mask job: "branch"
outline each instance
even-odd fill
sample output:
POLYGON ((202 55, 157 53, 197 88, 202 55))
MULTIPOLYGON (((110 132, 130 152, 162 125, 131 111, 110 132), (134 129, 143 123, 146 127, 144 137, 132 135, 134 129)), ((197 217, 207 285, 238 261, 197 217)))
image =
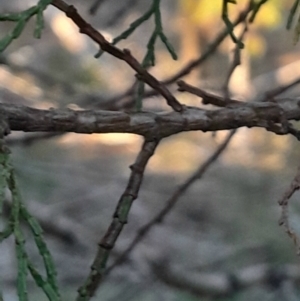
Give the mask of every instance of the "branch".
POLYGON ((194 86, 190 85, 185 82, 181 80, 179 81, 178 82, 178 91, 183 92, 188 92, 202 98, 202 103, 205 104, 211 104, 220 107, 225 107, 231 105, 238 105, 243 103, 236 100, 233 100, 226 97, 226 98, 210 93, 207 92, 201 89, 194 86))
MULTIPOLYGON (((204 62, 216 51, 218 47, 228 35, 228 30, 226 27, 209 46, 205 52, 197 59, 190 62, 185 66, 178 72, 167 79, 166 79, 162 82, 167 85, 177 81, 178 80, 182 77, 188 75, 193 69, 197 67, 204 62)), ((247 19, 248 15, 253 9, 253 1, 251 0, 248 4, 245 10, 242 11, 238 16, 234 22, 232 22, 232 26, 234 27, 243 22, 247 19)))
POLYGON ((0 113, 6 118, 10 129, 15 131, 34 132, 64 132, 89 133, 129 133, 141 135, 149 139, 159 139, 185 131, 213 131, 233 129, 244 127, 261 127, 280 135, 284 135, 291 132, 284 126, 284 122, 291 120, 300 120, 300 101, 296 99, 283 99, 277 103, 271 102, 261 102, 243 103, 224 108, 212 110, 207 110, 191 107, 186 107, 182 113, 174 112, 163 112, 159 113, 147 112, 128 113, 126 112, 115 112, 99 110, 88 110, 76 111, 69 109, 58 109, 42 110, 21 106, 6 104, 0 104, 0 113))
POLYGON ((131 174, 126 188, 118 203, 117 207, 113 216, 113 219, 107 231, 99 243, 98 251, 91 267, 91 271, 84 284, 78 291, 77 301, 87 301, 92 297, 102 280, 107 262, 112 249, 124 226, 127 222, 128 215, 133 202, 137 197, 142 182, 145 169, 150 157, 154 154, 155 150, 159 143, 158 139, 153 141, 145 141, 139 154, 135 162, 131 167, 131 174))
POLYGON ((136 236, 124 252, 117 259, 106 271, 106 276, 116 267, 123 263, 127 259, 129 255, 143 239, 156 224, 162 223, 165 218, 171 211, 177 203, 179 199, 188 189, 188 188, 198 180, 201 179, 204 174, 208 169, 218 158, 223 152, 226 148, 237 131, 233 130, 229 134, 223 142, 211 156, 188 178, 183 184, 178 187, 171 197, 167 200, 166 204, 162 210, 153 218, 149 222, 139 229, 136 236))
POLYGON ((279 225, 284 227, 284 228, 286 232, 292 239, 297 249, 297 254, 300 255, 300 238, 292 228, 290 225, 289 215, 288 211, 289 207, 289 200, 293 195, 296 191, 300 189, 300 167, 298 167, 298 170, 296 175, 291 183, 289 188, 287 189, 282 198, 278 202, 282 209, 281 216, 279 221, 279 225))
MULTIPOLYGON (((224 83, 222 89, 224 92, 225 97, 228 99, 230 94, 229 88, 229 84, 232 76, 236 68, 240 65, 241 65, 241 49, 240 49, 238 44, 236 44, 233 53, 233 59, 231 64, 227 75, 224 83)), ((248 29, 247 22, 244 22, 244 27, 242 31, 242 32, 238 38, 238 40, 242 43, 244 43, 244 39, 247 31, 248 29)))
MULTIPOLYGON (((203 53, 196 59, 189 62, 184 66, 179 71, 162 81, 163 84, 167 86, 177 81, 181 78, 187 75, 202 64, 207 61, 207 59, 213 55, 218 48, 218 47, 224 40, 228 36, 228 32, 227 28, 224 28, 211 43, 203 53)), ((116 103, 125 98, 131 97, 135 90, 136 83, 135 83, 125 91, 109 99, 108 103, 111 107, 115 107, 116 103)), ((233 23, 234 27, 245 21, 247 19, 248 15, 253 9, 252 1, 249 1, 247 7, 241 12, 233 23)), ((155 96, 159 92, 151 90, 144 93, 144 97, 148 97, 155 96)), ((132 105, 133 101, 131 98, 126 104, 128 106, 132 105)))
POLYGON ((265 99, 272 101, 276 96, 285 92, 295 86, 299 84, 300 84, 300 79, 299 77, 289 83, 285 85, 282 85, 277 87, 272 90, 268 91, 264 93, 265 97, 265 99))
POLYGON ((137 72, 138 79, 143 81, 155 90, 165 98, 169 106, 171 106, 175 111, 180 112, 183 110, 183 107, 178 101, 170 92, 167 87, 160 82, 143 68, 141 64, 132 55, 128 49, 122 50, 111 44, 105 39, 103 35, 83 19, 74 6, 66 4, 63 0, 53 0, 52 5, 56 7, 61 11, 65 12, 66 16, 70 18, 79 29, 80 33, 85 34, 90 37, 93 41, 97 43, 102 50, 121 60, 125 61, 131 68, 137 72))

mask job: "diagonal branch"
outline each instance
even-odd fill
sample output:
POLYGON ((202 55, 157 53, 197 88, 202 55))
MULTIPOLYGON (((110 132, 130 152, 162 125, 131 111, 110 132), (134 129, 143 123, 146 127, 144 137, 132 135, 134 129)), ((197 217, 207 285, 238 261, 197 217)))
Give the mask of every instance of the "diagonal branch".
MULTIPOLYGON (((181 78, 187 75, 202 64, 207 61, 207 59, 213 55, 220 45, 225 39, 228 35, 228 31, 225 27, 219 34, 211 43, 203 53, 196 59, 189 62, 185 65, 176 73, 163 80, 162 83, 168 86, 169 85, 177 81, 181 78)), ((247 6, 238 16, 233 23, 234 27, 238 25, 243 22, 245 22, 249 14, 253 9, 252 0, 251 0, 247 6)), ((117 102, 127 97, 130 97, 134 92, 136 83, 135 83, 124 92, 111 98, 108 103, 113 106, 117 102)), ((153 96, 158 94, 157 91, 150 90, 146 92, 144 96, 147 97, 153 96)))
POLYGON ((205 104, 211 104, 220 107, 225 107, 231 105, 238 105, 243 103, 236 100, 230 99, 227 97, 225 98, 221 96, 218 96, 214 94, 207 92, 201 89, 194 86, 187 84, 185 81, 181 80, 177 82, 178 86, 178 91, 183 92, 188 92, 202 98, 202 103, 205 104))
POLYGON ((142 227, 139 230, 135 238, 134 239, 120 257, 106 270, 106 274, 110 273, 113 269, 123 263, 127 259, 129 255, 143 239, 156 224, 162 223, 166 216, 169 214, 176 204, 181 196, 185 193, 190 186, 198 180, 201 179, 204 174, 212 164, 213 164, 226 148, 230 142, 232 138, 236 132, 236 130, 232 130, 223 142, 211 156, 200 166, 196 172, 189 177, 180 187, 178 187, 171 197, 167 201, 164 207, 155 217, 142 227))
MULTIPOLYGON (((197 67, 205 61, 216 51, 218 47, 224 40, 228 35, 228 30, 226 27, 217 37, 214 41, 201 56, 197 59, 190 62, 179 71, 177 73, 166 79, 163 82, 168 85, 169 84, 175 82, 184 76, 188 75, 193 69, 197 67)), ((233 28, 242 22, 246 20, 249 14, 253 9, 253 2, 254 1, 250 0, 247 6, 238 16, 232 23, 233 28)))
POLYGON ((159 144, 159 140, 148 141, 146 139, 135 162, 131 167, 131 174, 126 188, 120 199, 114 214, 112 222, 100 242, 96 256, 91 267, 91 271, 83 286, 79 288, 78 293, 77 301, 88 301, 94 294, 101 282, 103 277, 108 259, 112 249, 124 226, 127 222, 128 215, 133 202, 137 197, 143 178, 146 166, 149 160, 154 153, 156 148, 159 144))
POLYGON ((277 87, 272 90, 268 91, 264 93, 265 97, 265 99, 269 101, 269 100, 273 100, 276 96, 285 92, 295 86, 299 84, 300 84, 300 79, 299 77, 289 83, 285 85, 282 85, 277 87))
POLYGON ((183 109, 183 107, 178 101, 171 93, 165 85, 160 82, 143 68, 141 64, 137 60, 130 52, 128 49, 121 50, 107 41, 102 34, 93 27, 83 19, 74 6, 66 4, 63 0, 53 0, 52 5, 56 7, 61 11, 65 12, 66 16, 70 18, 79 29, 80 33, 85 34, 90 37, 93 41, 97 43, 102 50, 121 60, 125 61, 131 68, 137 72, 138 79, 143 81, 155 90, 165 98, 168 104, 168 105, 172 107, 174 111, 181 112, 183 109))
POLYGON ((279 225, 284 227, 286 233, 290 236, 294 243, 297 249, 297 253, 299 256, 300 252, 300 239, 298 234, 292 228, 290 224, 289 214, 288 209, 289 211, 289 200, 293 195, 296 191, 300 189, 300 167, 299 165, 296 175, 292 181, 289 188, 286 190, 282 198, 278 202, 281 207, 281 216, 279 221, 279 225))

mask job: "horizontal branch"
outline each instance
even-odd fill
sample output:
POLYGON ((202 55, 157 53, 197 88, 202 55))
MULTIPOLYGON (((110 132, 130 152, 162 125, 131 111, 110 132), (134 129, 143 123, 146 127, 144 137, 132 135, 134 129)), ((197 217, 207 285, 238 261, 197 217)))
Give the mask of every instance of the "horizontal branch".
POLYGON ((288 120, 300 120, 300 101, 295 99, 284 99, 277 102, 264 102, 242 103, 223 108, 208 110, 192 107, 184 107, 183 112, 163 112, 159 113, 147 112, 142 112, 134 113, 97 110, 88 110, 76 111, 69 109, 54 109, 44 110, 8 104, 0 104, 0 115, 7 120, 10 130, 14 131, 35 132, 64 132, 87 133, 131 133, 140 135, 150 139, 160 139, 184 131, 192 131, 199 130, 204 132, 234 129, 242 127, 261 127, 281 135, 290 133, 287 126, 288 120))

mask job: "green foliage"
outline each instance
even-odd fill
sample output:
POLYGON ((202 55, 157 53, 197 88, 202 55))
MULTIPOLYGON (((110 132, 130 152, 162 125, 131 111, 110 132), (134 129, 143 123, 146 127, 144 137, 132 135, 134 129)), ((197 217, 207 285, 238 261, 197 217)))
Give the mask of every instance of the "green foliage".
MULTIPOLYGON (((177 55, 173 47, 169 41, 164 33, 161 19, 160 4, 160 0, 153 0, 152 4, 148 11, 147 11, 140 17, 136 20, 130 24, 129 28, 122 32, 121 34, 114 38, 111 44, 115 45, 122 40, 126 39, 139 27, 152 16, 154 16, 155 23, 155 27, 153 32, 149 40, 147 47, 148 50, 143 61, 144 67, 155 66, 155 60, 154 47, 157 37, 159 37, 166 47, 174 60, 177 60, 177 55)), ((104 53, 101 49, 94 57, 98 58, 104 53)))
MULTIPOLYGON (((150 10, 152 15, 154 15, 155 23, 155 27, 153 32, 148 42, 147 47, 147 51, 142 63, 143 68, 147 68, 155 65, 155 44, 158 37, 163 42, 173 59, 177 61, 177 55, 172 45, 169 41, 164 33, 161 19, 160 6, 160 0, 153 0, 152 8, 151 6, 150 10)), ((136 99, 136 108, 139 112, 142 107, 142 101, 145 89, 145 82, 139 81, 137 90, 136 99)))
MULTIPOLYGON (((233 42, 237 44, 240 49, 244 48, 244 45, 242 41, 235 36, 234 32, 234 28, 233 24, 230 20, 228 13, 228 4, 237 4, 236 0, 223 0, 222 14, 222 18, 228 30, 228 32, 233 42)), ((266 3, 269 0, 261 0, 257 2, 253 0, 252 1, 251 3, 252 7, 252 13, 249 19, 250 23, 254 22, 256 16, 262 5, 266 3)))
POLYGON ((0 204, 2 208, 5 197, 5 191, 7 188, 10 192, 12 201, 10 214, 5 227, 1 233, 0 231, 0 242, 11 236, 14 236, 17 261, 17 267, 18 271, 17 280, 17 290, 20 301, 29 301, 27 291, 27 276, 29 271, 39 288, 40 286, 50 301, 59 301, 60 299, 56 278, 56 270, 53 262, 52 257, 42 236, 42 230, 37 221, 28 211, 22 201, 17 184, 13 167, 10 162, 9 151, 4 143, 3 139, 0 139, 0 146, 0 204), (45 279, 37 270, 29 258, 25 246, 26 242, 20 224, 23 220, 28 226, 34 238, 35 243, 38 249, 39 253, 43 260, 46 273, 46 277, 45 279))
POLYGON ((269 0, 260 0, 259 2, 255 4, 253 9, 252 14, 250 17, 249 21, 250 23, 254 22, 256 16, 262 5, 266 3, 269 0))
MULTIPOLYGON (((233 31, 234 27, 231 21, 230 20, 228 13, 228 4, 237 4, 237 1, 233 0, 223 0, 222 14, 222 18, 228 30, 228 32, 233 42, 237 44, 239 48, 243 48, 244 44, 236 37, 233 31)), ((252 13, 249 19, 250 23, 254 22, 255 18, 257 14, 260 10, 261 6, 267 2, 269 1, 267 0, 263 0, 257 1, 253 0, 251 1, 252 9, 252 13)), ((295 16, 299 7, 300 1, 300 0, 295 0, 290 12, 287 22, 287 29, 290 29, 295 18, 295 16)), ((299 39, 300 33, 300 17, 299 15, 294 31, 294 42, 297 43, 299 39)))
POLYGON ((19 37, 28 21, 36 14, 36 24, 34 34, 34 38, 41 38, 41 33, 44 27, 43 12, 51 2, 51 0, 40 0, 36 5, 22 12, 18 13, 4 14, 0 15, 0 21, 8 21, 15 22, 16 24, 13 30, 9 33, 2 39, 0 41, 0 52, 4 51, 10 44, 13 40, 19 37))
MULTIPOLYGON (((151 7, 140 17, 136 20, 130 24, 129 28, 124 31, 119 35, 112 40, 112 45, 115 45, 122 40, 127 39, 136 29, 153 16, 154 18, 155 26, 153 31, 147 44, 147 51, 142 62, 142 65, 145 69, 155 65, 155 44, 158 37, 161 40, 174 60, 178 58, 174 48, 163 31, 163 27, 161 17, 161 12, 160 8, 161 0, 153 0, 151 7)), ((136 110, 139 111, 142 109, 142 101, 145 89, 145 83, 139 80, 136 92, 136 110)), ((98 58, 104 53, 101 49, 94 57, 98 58)))
POLYGON ((233 24, 230 20, 228 14, 228 5, 229 3, 234 4, 236 4, 236 1, 230 0, 223 0, 222 13, 222 18, 228 30, 228 32, 233 41, 237 44, 240 49, 244 48, 244 44, 236 37, 233 30, 234 30, 234 28, 233 24))

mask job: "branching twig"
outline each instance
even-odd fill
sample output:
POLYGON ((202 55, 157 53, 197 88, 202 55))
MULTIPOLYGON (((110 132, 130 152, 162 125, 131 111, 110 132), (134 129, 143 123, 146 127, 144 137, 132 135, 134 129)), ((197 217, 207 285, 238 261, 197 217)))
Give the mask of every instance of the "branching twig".
POLYGON ((281 94, 295 86, 299 84, 300 84, 300 78, 297 78, 297 79, 285 85, 280 86, 275 88, 275 89, 265 92, 264 95, 265 95, 264 98, 265 101, 271 101, 277 96, 281 94))
POLYGON ((235 36, 234 31, 234 26, 232 22, 230 20, 228 14, 228 4, 231 3, 236 4, 236 1, 234 0, 223 0, 222 11, 222 18, 227 28, 227 30, 234 43, 236 43, 240 49, 244 48, 244 44, 235 36))
POLYGON ((256 16, 260 9, 262 5, 263 5, 269 0, 260 0, 260 1, 255 3, 254 8, 250 17, 249 20, 250 23, 253 23, 256 17, 256 16))
POLYGON ((131 174, 126 188, 120 199, 113 217, 113 219, 107 231, 100 242, 96 256, 91 267, 91 271, 84 284, 78 291, 77 301, 88 301, 94 294, 102 280, 110 253, 114 246, 116 241, 120 234, 124 226, 127 222, 128 215, 133 202, 137 197, 143 178, 145 169, 148 161, 154 153, 157 146, 158 146, 159 140, 152 141, 145 141, 141 150, 135 162, 131 167, 131 174))
POLYGON ((295 177, 291 183, 289 188, 286 191, 283 196, 279 201, 279 205, 282 207, 281 216, 279 220, 279 225, 283 226, 286 232, 292 239, 297 249, 297 254, 300 255, 300 238, 292 228, 290 225, 288 209, 289 209, 289 200, 296 191, 300 189, 300 167, 298 167, 298 169, 297 173, 295 177))
MULTIPOLYGON (((20 301, 28 301, 27 284, 27 276, 29 271, 37 285, 40 286, 50 301, 60 301, 61 299, 57 283, 56 270, 52 257, 44 240, 42 230, 35 218, 30 213, 22 202, 18 187, 16 181, 14 170, 10 162, 9 151, 1 136, 0 141, 0 163, 1 199, 4 199, 4 188, 7 188, 11 194, 11 208, 7 223, 4 229, 0 234, 0 243, 2 241, 10 236, 14 236, 17 261, 18 274, 17 275, 17 291, 20 301), (30 261, 25 246, 25 238, 20 223, 23 219, 28 225, 33 236, 36 246, 43 261, 46 275, 42 276, 34 267, 30 261)), ((0 129, 2 133, 2 125, 0 129)))
MULTIPOLYGON (((240 55, 241 49, 237 43, 234 52, 233 60, 227 75, 222 89, 224 91, 225 97, 221 97, 214 95, 196 87, 189 85, 183 81, 178 81, 178 91, 184 92, 188 92, 192 94, 196 95, 202 98, 202 104, 212 104, 220 107, 224 107, 232 105, 239 105, 240 103, 239 101, 233 100, 229 98, 229 92, 228 87, 230 79, 233 73, 237 66, 241 63, 240 59, 240 55)), ((242 42, 247 31, 247 23, 245 22, 244 28, 238 40, 242 42)))
POLYGON ((137 235, 120 257, 116 260, 114 264, 107 269, 106 274, 110 273, 113 269, 123 263, 127 259, 129 255, 135 248, 138 244, 149 232, 156 224, 162 223, 165 218, 171 211, 174 207, 180 198, 194 182, 200 179, 208 169, 217 159, 227 147, 232 138, 236 132, 234 129, 230 133, 224 141, 212 155, 200 166, 198 170, 185 181, 173 194, 167 201, 163 209, 151 220, 141 228, 138 231, 137 235))
MULTIPOLYGON (((226 99, 229 99, 230 94, 229 91, 229 83, 232 76, 235 70, 241 63, 241 48, 236 44, 233 54, 233 58, 232 63, 229 70, 224 82, 223 87, 224 94, 226 99)), ((245 22, 243 30, 241 34, 238 39, 239 39, 239 41, 243 42, 245 35, 248 29, 247 24, 246 22, 245 22)))
MULTIPOLYGON (((175 82, 184 76, 188 75, 193 69, 197 67, 205 61, 216 51, 218 47, 228 35, 228 31, 226 27, 217 37, 214 41, 201 56, 197 59, 192 61, 185 66, 178 72, 167 79, 166 79, 162 82, 167 85, 175 82)), ((240 13, 236 20, 232 22, 232 26, 234 27, 243 22, 246 20, 249 14, 252 10, 253 8, 252 1, 249 1, 249 3, 245 10, 240 13)))
POLYGON ((196 95, 202 98, 202 103, 205 104, 211 104, 219 107, 223 107, 240 105, 243 103, 241 102, 236 100, 230 99, 226 97, 218 96, 214 94, 207 92, 201 89, 188 84, 181 80, 182 81, 178 81, 178 91, 183 92, 188 92, 192 94, 196 95))
POLYGON ((183 107, 178 101, 170 92, 165 85, 164 85, 149 73, 147 71, 132 55, 128 49, 122 50, 112 45, 105 39, 103 35, 88 23, 81 17, 74 6, 66 4, 63 0, 53 0, 52 5, 56 7, 63 12, 76 24, 79 29, 80 33, 85 34, 90 37, 93 41, 97 43, 102 50, 121 60, 125 61, 131 68, 137 72, 138 79, 143 81, 150 86, 165 98, 168 104, 176 111, 181 112, 183 109, 183 107))
MULTIPOLYGON (((207 61, 207 59, 213 55, 218 48, 218 47, 224 40, 228 35, 228 31, 226 27, 214 40, 208 47, 200 56, 200 57, 196 59, 191 61, 181 68, 179 71, 162 81, 162 83, 168 86, 177 81, 181 78, 187 75, 202 64, 207 61)), ((136 83, 135 83, 124 92, 120 94, 109 99, 109 103, 113 103, 118 102, 124 98, 132 96, 134 92, 136 83)), ((250 0, 249 3, 245 10, 241 12, 233 23, 234 27, 246 20, 253 7, 250 0)), ((144 97, 148 97, 153 96, 158 94, 157 91, 147 91, 144 93, 144 97)))

